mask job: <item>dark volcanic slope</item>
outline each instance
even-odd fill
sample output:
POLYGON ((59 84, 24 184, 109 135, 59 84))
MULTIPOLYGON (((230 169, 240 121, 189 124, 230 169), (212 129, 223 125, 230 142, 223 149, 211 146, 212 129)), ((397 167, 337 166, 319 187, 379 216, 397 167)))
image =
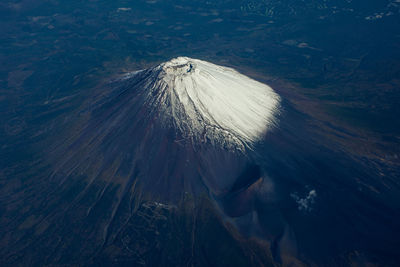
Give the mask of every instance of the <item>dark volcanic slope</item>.
MULTIPOLYGON (((225 228, 222 218, 224 213, 216 213, 214 198, 221 198, 233 192, 243 191, 261 178, 260 168, 248 153, 251 149, 246 136, 224 125, 212 111, 202 111, 192 94, 179 95, 177 82, 187 78, 189 86, 197 86, 198 82, 193 77, 210 74, 205 67, 218 68, 216 75, 231 75, 245 77, 230 69, 208 65, 199 61, 183 59, 186 63, 172 61, 150 69, 129 74, 100 88, 97 94, 73 114, 63 134, 55 133, 56 142, 43 153, 47 159, 45 165, 41 162, 31 168, 35 172, 7 203, 11 211, 3 223, 12 236, 3 235, 4 246, 2 252, 5 263, 22 262, 28 264, 63 264, 113 262, 114 258, 122 263, 160 265, 185 265, 191 262, 196 265, 208 265, 207 262, 217 263, 219 254, 235 253, 237 257, 225 262, 226 265, 263 264, 270 262, 268 245, 249 242, 238 237, 234 227, 225 228), (175 252, 169 251, 183 246, 192 246, 187 250, 175 252), (217 238, 216 248, 210 249, 213 238, 217 238), (182 102, 186 96, 192 96, 189 103, 182 102), (136 240, 129 247, 126 238, 136 240), (153 259, 163 252, 166 258, 153 259), (16 211, 24 207, 26 211, 22 212, 16 211), (259 250, 255 256, 253 250, 259 250)), ((247 78, 254 85, 269 88, 247 78)), ((182 86, 184 93, 189 87, 182 86)))
MULTIPOLYGON (((221 265, 232 266, 286 264, 349 265, 353 263, 377 263, 394 264, 398 259, 399 237, 396 230, 399 222, 399 185, 394 176, 383 177, 380 172, 386 165, 349 152, 345 145, 358 137, 326 124, 297 110, 290 104, 283 101, 278 125, 250 147, 240 134, 230 133, 232 139, 225 145, 205 133, 203 142, 187 137, 187 132, 177 125, 176 116, 165 116, 165 110, 149 102, 148 88, 158 81, 163 70, 158 67, 135 73, 100 87, 97 93, 67 118, 62 134, 57 133, 53 144, 43 150, 47 160, 33 161, 30 172, 15 170, 15 179, 2 186, 0 196, 7 210, 2 210, 0 241, 0 256, 5 266, 15 263, 30 265, 60 264, 105 265, 140 265, 198 266, 221 265)), ((209 131, 214 134, 226 129, 222 126, 209 131)), ((167 88, 162 87, 154 99, 167 88)))

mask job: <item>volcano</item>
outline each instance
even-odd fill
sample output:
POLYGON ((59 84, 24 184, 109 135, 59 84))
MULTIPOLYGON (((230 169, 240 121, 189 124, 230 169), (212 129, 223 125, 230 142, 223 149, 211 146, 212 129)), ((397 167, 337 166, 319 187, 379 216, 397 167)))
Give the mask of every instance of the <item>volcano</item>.
POLYGON ((362 158, 346 149, 345 145, 357 138, 352 134, 303 112, 279 95, 269 86, 246 76, 231 68, 188 57, 179 57, 151 68, 127 73, 97 87, 83 104, 65 116, 51 139, 42 142, 43 151, 39 160, 33 162, 28 172, 15 173, 15 182, 1 189, 1 196, 7 208, 0 222, 4 233, 0 235, 0 255, 5 264, 46 265, 78 265, 217 266, 322 265, 337 265, 366 264, 375 261, 366 255, 375 255, 379 262, 396 258, 398 241, 392 237, 397 225, 390 215, 396 213, 395 191, 387 184, 383 186, 374 169, 362 158), (381 243, 387 244, 384 253, 375 246, 381 243))
MULTIPOLYGON (((62 156, 54 173, 54 177, 62 170, 70 170, 84 172, 88 168, 96 174, 90 179, 104 179, 114 182, 118 179, 108 177, 123 177, 120 190, 122 195, 136 180, 145 192, 155 193, 156 197, 167 201, 180 199, 182 195, 188 193, 196 195, 202 192, 208 192, 217 195, 227 192, 240 183, 248 183, 237 179, 242 173, 248 171, 257 174, 257 167, 251 163, 251 151, 276 124, 279 111, 280 98, 270 87, 247 77, 230 68, 218 66, 201 60, 179 57, 150 69, 129 73, 109 84, 110 91, 104 91, 102 96, 94 100, 90 108, 91 118, 70 146, 63 148, 62 156)), ((68 175, 60 181, 67 180, 68 175)))

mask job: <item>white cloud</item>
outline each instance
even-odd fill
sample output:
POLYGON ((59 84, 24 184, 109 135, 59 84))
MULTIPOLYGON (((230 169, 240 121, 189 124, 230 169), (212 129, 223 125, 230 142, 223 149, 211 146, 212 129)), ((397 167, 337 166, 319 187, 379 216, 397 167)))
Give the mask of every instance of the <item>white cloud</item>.
POLYGON ((292 193, 291 196, 296 202, 298 205, 298 209, 301 211, 310 211, 312 210, 311 206, 315 201, 315 199, 317 196, 316 190, 312 189, 308 194, 308 195, 303 198, 300 197, 296 194, 298 193, 292 193))

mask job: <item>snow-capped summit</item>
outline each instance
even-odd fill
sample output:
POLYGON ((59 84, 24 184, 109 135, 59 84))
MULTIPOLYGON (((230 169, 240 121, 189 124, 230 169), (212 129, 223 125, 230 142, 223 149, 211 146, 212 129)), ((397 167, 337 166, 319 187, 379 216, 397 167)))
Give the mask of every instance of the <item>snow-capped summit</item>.
POLYGON ((212 144, 241 150, 247 147, 251 147, 254 142, 258 141, 275 122, 276 115, 279 109, 280 98, 270 87, 254 80, 230 68, 216 65, 205 61, 183 57, 178 57, 157 66, 149 70, 130 75, 146 76, 145 86, 141 87, 142 92, 146 95, 145 103, 150 104, 152 109, 158 111, 157 117, 161 118, 161 124, 168 127, 173 127, 184 138, 197 142, 211 142, 212 144))

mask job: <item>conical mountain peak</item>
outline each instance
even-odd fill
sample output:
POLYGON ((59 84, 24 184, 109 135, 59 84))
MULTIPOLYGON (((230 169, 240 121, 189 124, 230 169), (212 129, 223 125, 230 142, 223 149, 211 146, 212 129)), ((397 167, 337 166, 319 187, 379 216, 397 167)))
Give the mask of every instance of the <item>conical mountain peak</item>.
POLYGON ((250 146, 258 140, 274 125, 279 108, 280 98, 270 87, 254 80, 230 68, 216 65, 205 61, 183 57, 179 57, 161 64, 150 70, 152 74, 146 77, 147 81, 143 93, 147 95, 146 103, 151 103, 153 110, 158 110, 157 117, 162 118, 161 124, 171 126, 184 138, 189 138, 197 143, 209 142, 231 148, 243 149, 250 146))

